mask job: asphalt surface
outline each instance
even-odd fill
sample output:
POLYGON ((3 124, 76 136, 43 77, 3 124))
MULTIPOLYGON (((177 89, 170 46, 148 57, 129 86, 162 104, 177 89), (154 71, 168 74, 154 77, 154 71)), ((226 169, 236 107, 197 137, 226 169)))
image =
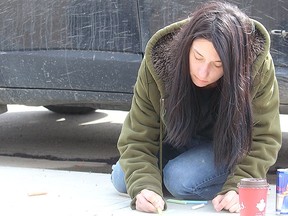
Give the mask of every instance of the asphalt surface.
POLYGON ((69 115, 57 114, 49 111, 42 107, 30 107, 13 105, 8 107, 8 112, 0 115, 0 143, 0 165, 5 165, 21 167, 46 168, 100 172, 111 172, 111 165, 117 161, 119 156, 116 145, 124 119, 128 112, 118 111, 98 110, 97 112, 85 115, 69 115))
MULTIPOLYGON (((111 166, 117 161, 119 156, 116 145, 121 128, 127 112, 122 111, 98 110, 94 113, 83 115, 70 115, 56 114, 47 110, 42 107, 30 107, 14 105, 8 106, 8 112, 0 115, 0 165, 5 166, 40 168, 94 172, 111 173, 111 166)), ((288 167, 288 115, 281 115, 281 125, 283 137, 283 145, 279 155, 278 163, 271 169, 274 170, 279 167, 288 167)))

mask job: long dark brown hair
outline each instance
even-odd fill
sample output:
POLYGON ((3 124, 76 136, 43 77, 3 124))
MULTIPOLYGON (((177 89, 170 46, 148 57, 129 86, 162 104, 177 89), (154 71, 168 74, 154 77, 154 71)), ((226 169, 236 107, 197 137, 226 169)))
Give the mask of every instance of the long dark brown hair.
POLYGON ((224 74, 218 81, 218 88, 220 88, 219 100, 217 104, 217 115, 214 129, 213 142, 215 161, 216 165, 225 164, 230 168, 234 166, 240 158, 250 150, 252 141, 252 122, 250 90, 251 90, 251 35, 253 31, 252 23, 248 16, 235 6, 225 2, 219 2, 211 1, 200 6, 191 14, 189 23, 184 26, 177 35, 173 43, 172 53, 174 53, 173 82, 169 96, 165 102, 166 112, 166 125, 167 135, 165 141, 169 142, 175 147, 183 146, 191 140, 195 134, 197 129, 199 110, 202 108, 197 104, 196 95, 196 87, 191 80, 189 69, 189 52, 193 41, 198 38, 203 38, 212 42, 222 62, 224 74))

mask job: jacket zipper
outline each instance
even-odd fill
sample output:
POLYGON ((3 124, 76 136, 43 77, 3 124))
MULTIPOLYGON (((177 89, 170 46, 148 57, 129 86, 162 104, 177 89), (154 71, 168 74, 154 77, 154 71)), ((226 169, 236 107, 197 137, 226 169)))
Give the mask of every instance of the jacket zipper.
POLYGON ((164 98, 160 98, 160 130, 159 151, 159 165, 161 177, 163 177, 163 172, 162 174, 163 168, 163 123, 164 125, 163 120, 165 115, 164 98))

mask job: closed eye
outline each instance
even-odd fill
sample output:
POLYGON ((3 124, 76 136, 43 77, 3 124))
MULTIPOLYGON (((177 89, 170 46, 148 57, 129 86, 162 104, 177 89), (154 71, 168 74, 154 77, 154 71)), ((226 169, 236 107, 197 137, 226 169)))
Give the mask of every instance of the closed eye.
POLYGON ((222 62, 218 61, 220 62, 216 61, 218 62, 214 62, 214 66, 217 68, 221 68, 222 66, 222 62))
POLYGON ((198 60, 203 60, 204 59, 202 55, 195 50, 193 50, 194 56, 195 59, 198 60))

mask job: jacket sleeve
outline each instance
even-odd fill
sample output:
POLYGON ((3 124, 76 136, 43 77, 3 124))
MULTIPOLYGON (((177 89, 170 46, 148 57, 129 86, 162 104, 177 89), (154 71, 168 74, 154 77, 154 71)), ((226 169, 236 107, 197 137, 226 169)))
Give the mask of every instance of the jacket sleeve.
POLYGON ((152 77, 147 68, 144 58, 140 67, 136 83, 134 89, 134 93, 131 108, 124 122, 117 146, 120 153, 120 157, 119 162, 125 174, 125 180, 128 193, 132 199, 131 207, 135 209, 135 196, 144 189, 148 189, 153 191, 163 197, 162 190, 162 180, 158 164, 159 140, 160 130, 159 103, 154 102, 160 100, 160 94, 155 81, 152 77))
POLYGON ((248 155, 243 158, 238 164, 228 178, 222 189, 221 193, 225 193, 230 190, 238 191, 237 188, 237 184, 241 178, 265 178, 269 168, 276 162, 278 152, 281 146, 281 134, 279 110, 279 91, 275 73, 274 64, 269 53, 259 68, 261 68, 254 79, 252 93, 252 110, 253 114, 252 148, 248 155))

